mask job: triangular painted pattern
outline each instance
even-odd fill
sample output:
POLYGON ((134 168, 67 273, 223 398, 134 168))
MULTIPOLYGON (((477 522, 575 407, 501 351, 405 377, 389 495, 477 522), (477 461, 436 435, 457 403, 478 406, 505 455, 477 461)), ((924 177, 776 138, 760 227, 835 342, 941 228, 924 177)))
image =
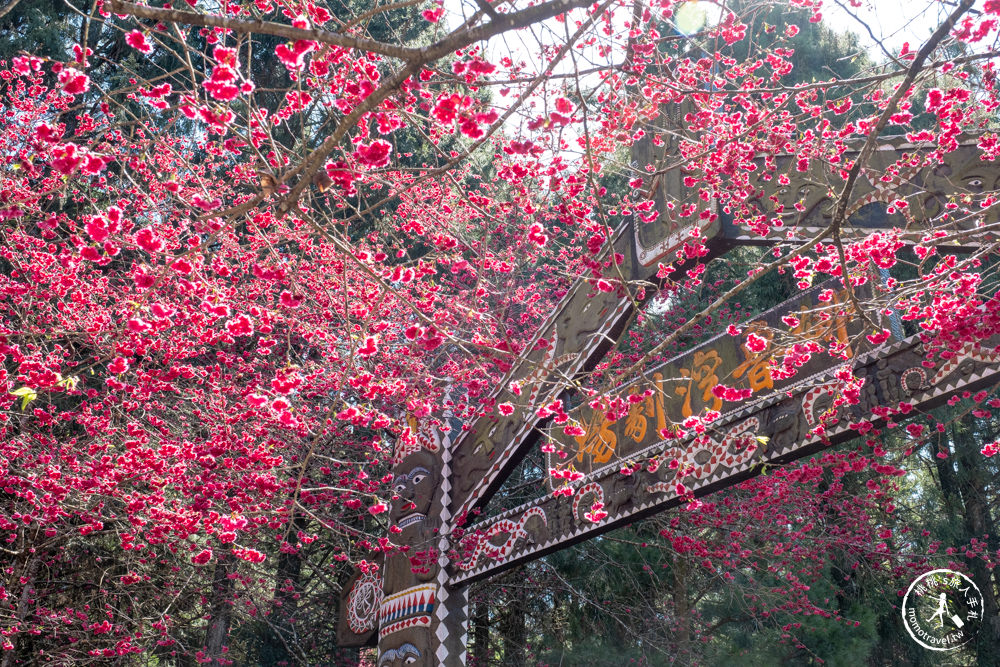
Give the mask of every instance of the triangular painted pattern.
POLYGON ((413 627, 429 627, 431 620, 429 616, 420 616, 409 618, 381 628, 379 634, 380 639, 399 631, 413 627))
POLYGON ((380 625, 384 626, 401 618, 423 614, 431 614, 435 605, 437 584, 428 584, 414 587, 385 598, 382 603, 379 614, 380 625))

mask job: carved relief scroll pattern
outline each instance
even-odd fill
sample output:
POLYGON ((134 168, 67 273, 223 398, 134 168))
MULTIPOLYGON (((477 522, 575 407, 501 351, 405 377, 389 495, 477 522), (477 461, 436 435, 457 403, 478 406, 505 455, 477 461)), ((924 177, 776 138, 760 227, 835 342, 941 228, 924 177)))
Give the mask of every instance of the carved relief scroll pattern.
POLYGON ((517 521, 503 519, 491 524, 487 529, 472 539, 473 545, 470 556, 459 563, 458 567, 465 570, 473 568, 482 556, 494 559, 503 559, 512 552, 518 540, 527 540, 533 543, 539 543, 548 537, 547 521, 544 511, 538 507, 533 507, 524 512, 517 521), (494 546, 491 541, 499 536, 504 541, 499 545, 494 546))
POLYGON ((347 614, 351 631, 360 635, 375 629, 377 621, 379 608, 382 600, 382 578, 378 570, 371 569, 358 580, 350 590, 347 603, 347 614))

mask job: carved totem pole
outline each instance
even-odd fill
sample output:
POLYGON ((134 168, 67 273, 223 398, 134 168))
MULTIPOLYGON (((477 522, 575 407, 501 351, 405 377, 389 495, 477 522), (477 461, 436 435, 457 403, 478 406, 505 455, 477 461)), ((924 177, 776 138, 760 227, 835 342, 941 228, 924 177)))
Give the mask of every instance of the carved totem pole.
POLYGON ((391 506, 389 511, 391 548, 380 565, 371 567, 368 572, 358 572, 347 582, 342 593, 338 640, 341 646, 369 646, 377 638, 379 667, 402 665, 420 667, 441 664, 438 647, 449 638, 464 645, 465 594, 450 594, 445 587, 445 554, 448 549, 447 538, 440 529, 448 517, 449 483, 446 478, 451 438, 429 423, 410 420, 410 429, 397 440, 392 460, 391 506))
POLYGON ((379 610, 379 665, 434 665, 431 626, 438 595, 438 536, 441 523, 441 441, 436 430, 427 425, 422 425, 414 431, 407 433, 397 441, 393 459, 392 502, 390 512, 390 540, 396 548, 385 559, 383 596, 379 610))

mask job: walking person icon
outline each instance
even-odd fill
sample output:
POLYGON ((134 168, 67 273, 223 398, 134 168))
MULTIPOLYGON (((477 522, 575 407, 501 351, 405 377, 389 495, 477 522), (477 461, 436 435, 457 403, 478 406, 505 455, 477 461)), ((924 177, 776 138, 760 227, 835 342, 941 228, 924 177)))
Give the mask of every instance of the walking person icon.
POLYGON ((938 607, 933 615, 926 620, 930 623, 934 618, 938 618, 938 627, 943 627, 944 623, 944 616, 947 610, 947 605, 948 605, 946 593, 940 593, 938 607))

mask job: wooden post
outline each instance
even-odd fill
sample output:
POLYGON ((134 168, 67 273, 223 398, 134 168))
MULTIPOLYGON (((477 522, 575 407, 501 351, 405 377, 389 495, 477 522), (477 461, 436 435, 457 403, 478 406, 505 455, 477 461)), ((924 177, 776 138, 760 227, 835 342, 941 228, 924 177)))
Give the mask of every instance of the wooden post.
POLYGON ((447 585, 447 554, 451 547, 445 526, 449 526, 452 482, 450 433, 442 433, 427 422, 418 424, 411 420, 411 429, 397 441, 393 459, 392 503, 389 516, 392 527, 390 539, 396 549, 386 557, 382 572, 382 593, 377 613, 379 665, 408 664, 422 666, 464 667, 466 663, 466 643, 468 631, 468 599, 465 587, 452 588, 447 585))

